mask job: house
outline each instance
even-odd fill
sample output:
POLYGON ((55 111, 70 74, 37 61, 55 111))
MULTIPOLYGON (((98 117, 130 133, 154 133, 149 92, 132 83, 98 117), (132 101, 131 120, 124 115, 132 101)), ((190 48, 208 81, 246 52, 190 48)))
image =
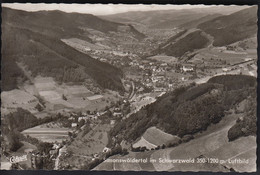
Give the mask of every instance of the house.
POLYGON ((83 120, 87 121, 88 117, 86 116, 81 116, 83 117, 79 117, 78 120, 79 121, 83 120))
POLYGON ((183 66, 181 69, 185 72, 190 72, 194 70, 193 67, 189 66, 183 66))
POLYGON ((77 123, 73 123, 72 122, 71 127, 77 127, 77 123))
POLYGON ((98 117, 97 116, 92 114, 93 115, 88 115, 88 118, 91 119, 97 119, 98 117))
POLYGON ((115 124, 115 120, 110 120, 110 125, 114 125, 115 124))
POLYGON ((229 70, 226 68, 222 68, 223 71, 226 72, 229 70))
POLYGON ((114 110, 116 112, 118 112, 122 110, 118 107, 115 107, 114 110))
POLYGON ((163 67, 167 66, 167 63, 162 63, 161 66, 165 66, 163 67))
POLYGON ((123 114, 120 112, 115 112, 114 111, 113 116, 119 117, 123 114))
POLYGON ((99 158, 99 156, 96 152, 93 156, 95 158, 99 158))
POLYGON ((104 154, 105 153, 110 152, 112 150, 110 148, 106 147, 103 149, 104 154))
POLYGON ((52 149, 59 149, 60 148, 60 144, 58 144, 54 143, 52 149))
POLYGON ((188 80, 184 77, 182 77, 181 79, 182 81, 186 81, 188 80))

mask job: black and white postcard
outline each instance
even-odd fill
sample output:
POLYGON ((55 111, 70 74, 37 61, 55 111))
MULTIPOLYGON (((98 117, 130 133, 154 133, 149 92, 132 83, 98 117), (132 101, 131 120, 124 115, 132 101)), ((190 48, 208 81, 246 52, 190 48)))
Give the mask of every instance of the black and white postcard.
POLYGON ((164 171, 173 172, 177 171, 188 172, 256 172, 256 156, 257 106, 256 98, 257 76, 257 5, 185 5, 105 4, 58 4, 2 3, 2 12, 1 85, 1 170, 75 170, 116 171, 164 171))

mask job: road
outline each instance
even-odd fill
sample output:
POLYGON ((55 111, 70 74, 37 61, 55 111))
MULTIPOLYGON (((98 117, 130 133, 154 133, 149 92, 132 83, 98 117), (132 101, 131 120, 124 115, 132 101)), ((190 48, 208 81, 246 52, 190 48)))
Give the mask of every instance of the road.
POLYGON ((58 152, 59 152, 57 158, 55 160, 55 165, 54 170, 58 170, 59 168, 59 163, 61 154, 60 149, 61 149, 64 147, 60 148, 58 152))

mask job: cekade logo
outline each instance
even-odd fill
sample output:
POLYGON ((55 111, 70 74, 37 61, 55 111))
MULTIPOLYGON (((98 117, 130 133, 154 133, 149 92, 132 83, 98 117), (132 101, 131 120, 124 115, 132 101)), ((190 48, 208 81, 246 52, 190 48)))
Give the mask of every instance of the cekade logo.
POLYGON ((16 163, 24 161, 28 160, 27 159, 27 155, 22 155, 24 156, 14 156, 10 157, 10 163, 16 163))

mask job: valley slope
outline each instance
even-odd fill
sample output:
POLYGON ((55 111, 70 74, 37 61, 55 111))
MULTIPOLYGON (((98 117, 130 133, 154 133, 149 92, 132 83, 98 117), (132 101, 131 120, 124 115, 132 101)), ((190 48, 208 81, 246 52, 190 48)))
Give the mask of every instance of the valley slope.
MULTIPOLYGON (((64 82, 65 74, 70 74, 71 78, 66 80, 68 82, 78 82, 86 79, 90 79, 95 82, 101 87, 119 91, 124 91, 124 89, 120 79, 121 79, 123 75, 121 70, 107 63, 101 62, 68 46, 60 40, 66 38, 80 38, 87 41, 92 42, 88 35, 87 27, 88 28, 106 33, 111 32, 117 32, 119 26, 127 26, 127 25, 104 20, 89 14, 67 13, 59 11, 52 11, 28 12, 6 8, 2 8, 2 39, 3 43, 2 48, 2 62, 9 71, 5 71, 3 75, 3 90, 10 90, 17 87, 17 78, 23 76, 20 76, 19 68, 15 67, 17 62, 22 62, 26 64, 34 76, 41 74, 41 75, 54 77, 57 82, 64 82), (6 77, 12 77, 10 80, 6 77)), ((131 35, 140 39, 144 38, 145 36, 129 25, 131 35)))
MULTIPOLYGON (((112 138, 116 138, 119 144, 122 140, 132 144, 138 141, 140 137, 144 137, 148 127, 155 126, 167 133, 181 137, 181 142, 170 146, 162 147, 163 141, 157 150, 149 148, 149 151, 132 149, 132 152, 125 156, 114 156, 108 159, 115 159, 148 158, 148 163, 138 162, 139 170, 154 171, 209 171, 255 171, 256 131, 256 107, 250 104, 256 100, 256 80, 254 77, 239 75, 224 75, 212 78, 207 83, 195 86, 180 88, 159 98, 156 102, 145 107, 122 122, 119 122, 110 132, 112 138), (195 163, 165 163, 159 162, 165 160, 180 159, 184 159, 195 158, 195 163), (249 158, 249 164, 243 164, 244 169, 237 164, 231 163, 227 160, 237 158, 243 160, 249 158), (201 159, 209 160, 207 158, 222 160, 226 161, 223 163, 212 163, 208 162, 200 163, 196 162, 201 159), (150 158, 157 160, 156 162, 149 162, 150 158), (236 138, 232 137, 235 132, 236 138), (241 121, 246 121, 244 125, 241 121), (232 134, 230 128, 233 128, 232 134), (239 144, 239 147, 234 146, 239 144)), ((105 161, 105 162, 97 166, 95 170, 111 170, 110 167, 114 170, 136 170, 136 164, 130 163, 121 163, 105 161)), ((146 142, 137 142, 145 147, 146 142)), ((154 133, 154 138, 158 135, 154 133)), ((158 142, 161 139, 157 138, 158 142)))

